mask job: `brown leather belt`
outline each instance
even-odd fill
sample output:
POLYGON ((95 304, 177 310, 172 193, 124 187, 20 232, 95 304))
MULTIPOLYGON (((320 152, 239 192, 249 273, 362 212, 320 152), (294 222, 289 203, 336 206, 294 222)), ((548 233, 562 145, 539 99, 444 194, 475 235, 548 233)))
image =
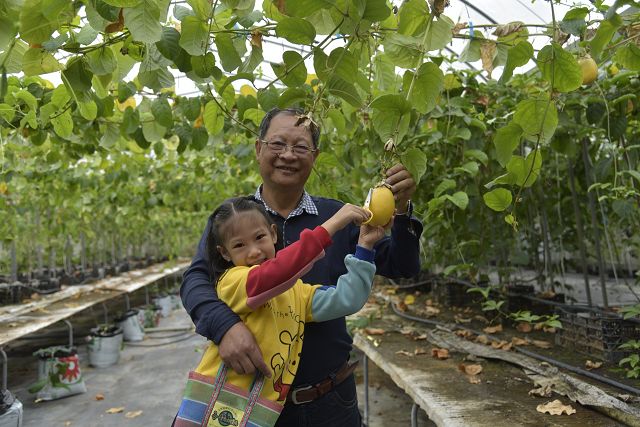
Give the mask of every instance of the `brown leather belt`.
POLYGON ((351 363, 347 361, 343 366, 334 373, 330 374, 329 377, 314 385, 304 386, 299 387, 290 390, 287 396, 287 403, 300 404, 308 403, 320 397, 333 390, 333 388, 341 383, 351 375, 355 369, 358 363, 358 361, 351 363))

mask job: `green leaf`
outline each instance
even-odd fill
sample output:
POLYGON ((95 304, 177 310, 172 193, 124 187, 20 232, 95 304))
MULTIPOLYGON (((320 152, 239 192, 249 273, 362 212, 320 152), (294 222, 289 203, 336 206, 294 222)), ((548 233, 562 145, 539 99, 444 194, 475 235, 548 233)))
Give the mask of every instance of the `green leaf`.
POLYGON ((381 110, 375 109, 371 118, 371 122, 373 123, 374 129, 379 135, 381 140, 385 142, 392 138, 398 143, 402 141, 408 130, 410 122, 411 114, 407 113, 402 114, 397 111, 391 110, 381 110))
POLYGON ((191 135, 191 141, 190 146, 195 150, 199 151, 205 148, 208 142, 209 136, 206 129, 202 128, 193 128, 191 135))
POLYGON ((30 92, 25 89, 21 89, 14 94, 15 99, 17 100, 21 100, 28 106, 30 111, 34 111, 34 113, 37 109, 37 100, 30 92))
POLYGON ((402 3, 399 9, 398 16, 398 33, 409 36, 414 36, 423 33, 426 28, 427 21, 429 17, 429 9, 426 1, 422 0, 410 0, 402 3))
POLYGON ((640 71, 640 48, 632 43, 630 43, 617 49, 615 53, 614 59, 624 67, 630 70, 636 71, 640 71))
POLYGON ((256 126, 259 126, 262 120, 266 113, 262 110, 257 108, 248 108, 244 113, 243 119, 252 121, 256 126))
POLYGON ((572 54, 564 50, 558 43, 553 43, 544 47, 539 53, 537 59, 537 64, 541 72, 544 79, 553 85, 554 89, 560 92, 570 92, 580 87, 582 83, 582 73, 581 68, 576 59, 572 54))
POLYGON ((93 73, 90 71, 84 58, 80 57, 74 57, 69 60, 66 65, 66 70, 62 71, 62 73, 66 79, 65 83, 69 84, 72 90, 76 95, 86 93, 91 90, 93 73))
POLYGON ((453 180, 446 178, 436 187, 436 189, 434 192, 434 197, 438 197, 446 191, 452 189, 456 188, 456 182, 453 180))
POLYGON ((90 100, 86 102, 78 102, 77 106, 81 116, 87 120, 92 121, 97 117, 97 106, 94 100, 90 100))
MULTIPOLYGON (((144 139, 147 143, 152 143, 160 141, 165 136, 166 132, 166 128, 159 123, 155 119, 154 121, 151 113, 143 113, 141 116, 142 132, 144 139)), ((136 142, 139 142, 140 148, 149 148, 142 146, 136 137, 136 142)))
POLYGON ((513 74, 515 68, 526 65, 533 56, 533 47, 528 41, 522 41, 509 49, 507 53, 507 58, 503 73, 500 78, 500 82, 503 83, 509 80, 513 74))
POLYGON ((194 73, 199 77, 204 79, 216 74, 216 70, 220 72, 215 65, 215 57, 212 52, 207 52, 207 55, 195 56, 191 56, 191 65, 194 73))
POLYGON ((286 1, 286 13, 291 16, 303 18, 312 14, 322 9, 326 9, 334 6, 333 1, 323 0, 297 0, 293 1, 286 1))
POLYGON ((409 101, 418 112, 425 114, 433 110, 437 104, 437 100, 443 90, 444 80, 444 75, 438 66, 432 62, 425 62, 420 67, 414 78, 414 74, 411 70, 404 73, 403 84, 404 92, 409 94, 409 101), (413 79, 413 84, 411 92, 408 92, 413 79))
POLYGON ((329 76, 333 76, 334 75, 349 83, 355 83, 359 72, 358 67, 358 60, 351 52, 341 47, 340 47, 333 50, 330 54, 327 60, 326 65, 329 76))
POLYGON ((463 192, 464 191, 461 191, 457 192, 452 195, 445 195, 446 199, 450 201, 455 205, 462 210, 464 210, 468 207, 469 199, 467 193, 463 192))
POLYGON ((187 53, 194 56, 203 55, 206 51, 209 34, 207 25, 199 19, 193 16, 186 16, 181 22, 181 30, 179 44, 187 53))
MULTIPOLYGON (((211 12, 212 3, 207 0, 187 0, 187 2, 191 7, 196 16, 201 20, 205 21, 208 19, 211 12)), ((180 13, 186 13, 185 11, 180 13)))
POLYGON ((546 96, 538 96, 540 97, 524 100, 517 104, 513 119, 513 122, 517 124, 522 128, 524 137, 533 141, 537 141, 539 135, 541 141, 549 141, 553 135, 558 124, 558 116, 555 103, 546 96))
POLYGON ((297 52, 293 51, 285 51, 283 54, 283 64, 272 64, 272 68, 277 77, 285 84, 289 87, 297 87, 302 85, 305 83, 307 76, 307 70, 301 55, 297 52))
POLYGON ((162 97, 158 97, 152 102, 151 107, 152 114, 159 124, 166 128, 170 129, 173 125, 173 116, 171 107, 168 102, 166 98, 162 97))
POLYGON ((53 126, 55 133, 62 138, 68 139, 67 138, 71 137, 73 130, 73 125, 74 127, 72 116, 70 110, 66 110, 65 112, 51 119, 51 122, 53 126))
POLYGON ((455 24, 450 19, 444 15, 440 15, 440 17, 433 21, 429 30, 426 41, 426 50, 431 51, 444 49, 451 41, 453 36, 452 30, 455 24))
MULTIPOLYGON (((294 106, 297 104, 304 104, 307 95, 306 91, 300 88, 289 88, 283 92, 281 96, 278 98, 277 105, 280 108, 285 108, 294 106)), ((258 96, 259 104, 265 108, 260 99, 260 91, 258 96)))
POLYGON ((365 3, 365 8, 363 13, 362 18, 372 22, 384 21, 391 14, 391 9, 387 5, 385 0, 367 0, 365 3))
POLYGON ((604 47, 611 41, 616 32, 623 24, 622 18, 615 13, 611 18, 601 21, 594 37, 590 42, 591 49, 590 53, 593 58, 597 61, 604 47))
POLYGON ((497 130, 493 141, 496 149, 496 159, 500 164, 501 166, 505 167, 511 158, 514 149, 516 149, 519 145, 523 134, 523 130, 520 125, 512 121, 505 126, 497 130))
POLYGON ((7 123, 10 123, 13 119, 15 115, 15 111, 14 108, 9 105, 4 103, 0 103, 0 117, 4 119, 7 123))
POLYGON ((156 69, 148 71, 140 71, 138 75, 138 82, 143 86, 145 86, 155 91, 159 91, 164 88, 168 88, 174 85, 175 83, 173 74, 169 72, 165 67, 161 69, 156 69))
POLYGON ((20 13, 20 37, 25 41, 32 45, 37 44, 41 44, 48 40, 53 33, 63 24, 69 21, 73 18, 72 3, 67 0, 25 0, 20 13))
POLYGON ((586 30, 587 26, 585 19, 589 12, 589 9, 586 7, 580 7, 571 9, 567 12, 562 20, 559 24, 560 28, 563 32, 577 36, 579 36, 586 30))
POLYGON ((0 53, 0 63, 3 63, 5 68, 6 73, 19 73, 23 71, 22 60, 26 51, 30 48, 27 44, 20 40, 17 40, 12 51, 10 52, 4 52, 0 53))
POLYGON ((160 6, 156 0, 142 0, 139 4, 134 7, 130 7, 124 8, 123 12, 125 23, 132 35, 134 40, 149 43, 155 43, 161 39, 162 31, 162 27, 160 23, 160 6))
POLYGON ((86 55, 88 65, 92 72, 97 75, 102 75, 111 74, 117 67, 117 62, 114 52, 109 48, 100 48, 91 52, 86 55))
POLYGON ((411 174, 415 181, 417 185, 422 177, 425 173, 427 169, 427 157, 423 150, 416 147, 411 147, 407 151, 400 155, 401 162, 411 174))
POLYGON ((122 122, 120 129, 123 135, 128 135, 133 134, 137 130, 140 125, 140 121, 139 110, 128 107, 124 110, 122 122))
POLYGON ((512 201, 512 196, 511 192, 506 189, 498 188, 484 194, 483 199, 486 205, 493 210, 499 212, 503 211, 508 208, 512 201))
POLYGON ((394 112, 402 114, 411 112, 411 104, 405 100, 404 96, 396 94, 386 94, 377 97, 371 102, 370 107, 384 112, 394 112))
POLYGON ((134 7, 139 4, 142 0, 101 0, 105 3, 112 6, 123 8, 127 8, 134 7))
POLYGON ((279 98, 279 94, 277 90, 272 86, 271 86, 266 89, 262 89, 258 90, 257 96, 258 102, 261 108, 265 111, 269 111, 274 107, 278 105, 279 98))
POLYGON ((420 48, 421 41, 415 37, 407 36, 400 34, 393 33, 386 36, 383 41, 384 52, 395 65, 402 68, 412 68, 416 66, 416 58, 422 55, 420 48))
POLYGON ((218 52, 223 69, 229 73, 239 67, 242 63, 241 57, 233 43, 232 35, 228 33, 218 33, 215 38, 215 43, 218 49, 218 52))
POLYGON ((52 54, 41 48, 31 48, 27 50, 22 59, 22 69, 26 76, 30 76, 50 73, 58 71, 62 69, 62 67, 54 57, 52 54))
POLYGON ((215 135, 219 133, 223 130, 224 124, 224 118, 221 111, 219 107, 215 101, 211 100, 206 104, 203 115, 203 119, 205 126, 207 130, 210 135, 215 135))
POLYGON ((285 39, 292 43, 297 44, 310 45, 314 40, 316 35, 316 31, 312 24, 303 19, 299 18, 286 17, 276 25, 276 35, 285 39))
POLYGON ((526 188, 531 186, 537 179, 539 175, 542 163, 542 156, 538 150, 533 150, 526 158, 526 159, 520 156, 513 156, 507 165, 507 169, 515 178, 515 184, 526 188))

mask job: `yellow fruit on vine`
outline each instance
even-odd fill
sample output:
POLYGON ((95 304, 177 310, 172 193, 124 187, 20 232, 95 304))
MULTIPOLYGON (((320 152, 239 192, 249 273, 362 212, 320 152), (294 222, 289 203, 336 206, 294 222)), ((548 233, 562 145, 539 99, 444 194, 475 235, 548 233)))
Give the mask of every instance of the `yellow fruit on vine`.
POLYGON ((128 106, 134 109, 135 109, 136 105, 136 100, 132 97, 128 97, 124 102, 120 103, 120 102, 116 100, 116 105, 118 109, 122 112, 124 112, 128 106))
POLYGON ((613 64, 609 66, 608 71, 611 76, 614 76, 618 74, 619 70, 619 68, 614 64, 613 64))
POLYGON ((201 128, 203 125, 203 117, 201 113, 200 116, 198 116, 194 122, 193 128, 201 128))
POLYGON ((581 68, 582 74, 582 85, 588 85, 592 83, 596 80, 598 72, 598 68, 596 63, 589 55, 579 59, 578 62, 581 68))
POLYGON ((8 185, 4 182, 0 182, 0 194, 5 195, 8 193, 8 185))
POLYGON ((364 223, 374 226, 383 226, 389 223, 395 211, 395 202, 393 194, 388 186, 383 184, 373 188, 371 195, 371 199, 368 206, 364 207, 372 213, 370 219, 364 223))
POLYGON ((241 85, 240 91, 241 95, 247 96, 251 96, 255 98, 257 98, 257 94, 256 90, 252 87, 248 85, 243 85, 242 87, 241 85))

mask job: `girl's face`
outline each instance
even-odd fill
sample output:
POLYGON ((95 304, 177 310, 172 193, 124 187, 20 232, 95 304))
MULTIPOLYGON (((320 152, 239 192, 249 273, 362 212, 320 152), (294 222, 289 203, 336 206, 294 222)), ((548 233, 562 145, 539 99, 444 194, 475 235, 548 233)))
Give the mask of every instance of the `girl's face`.
POLYGON ((275 244, 277 241, 277 228, 275 224, 269 225, 264 217, 259 211, 253 210, 238 213, 230 218, 222 226, 221 232, 224 244, 216 247, 226 261, 230 261, 236 266, 252 266, 260 264, 266 260, 275 257, 275 244))

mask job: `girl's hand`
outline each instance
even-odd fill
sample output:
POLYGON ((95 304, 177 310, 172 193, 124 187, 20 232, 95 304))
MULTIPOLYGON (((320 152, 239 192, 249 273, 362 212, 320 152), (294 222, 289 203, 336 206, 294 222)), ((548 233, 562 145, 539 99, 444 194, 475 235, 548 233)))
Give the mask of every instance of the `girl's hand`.
POLYGON ((362 224, 360 228, 360 234, 359 236, 358 245, 369 250, 372 250, 376 243, 385 236, 385 228, 381 226, 373 226, 366 224, 362 224))
POLYGON ((332 237, 337 232, 350 223, 358 225, 369 219, 370 215, 368 211, 361 207, 350 204, 345 204, 344 206, 322 225, 332 237))

